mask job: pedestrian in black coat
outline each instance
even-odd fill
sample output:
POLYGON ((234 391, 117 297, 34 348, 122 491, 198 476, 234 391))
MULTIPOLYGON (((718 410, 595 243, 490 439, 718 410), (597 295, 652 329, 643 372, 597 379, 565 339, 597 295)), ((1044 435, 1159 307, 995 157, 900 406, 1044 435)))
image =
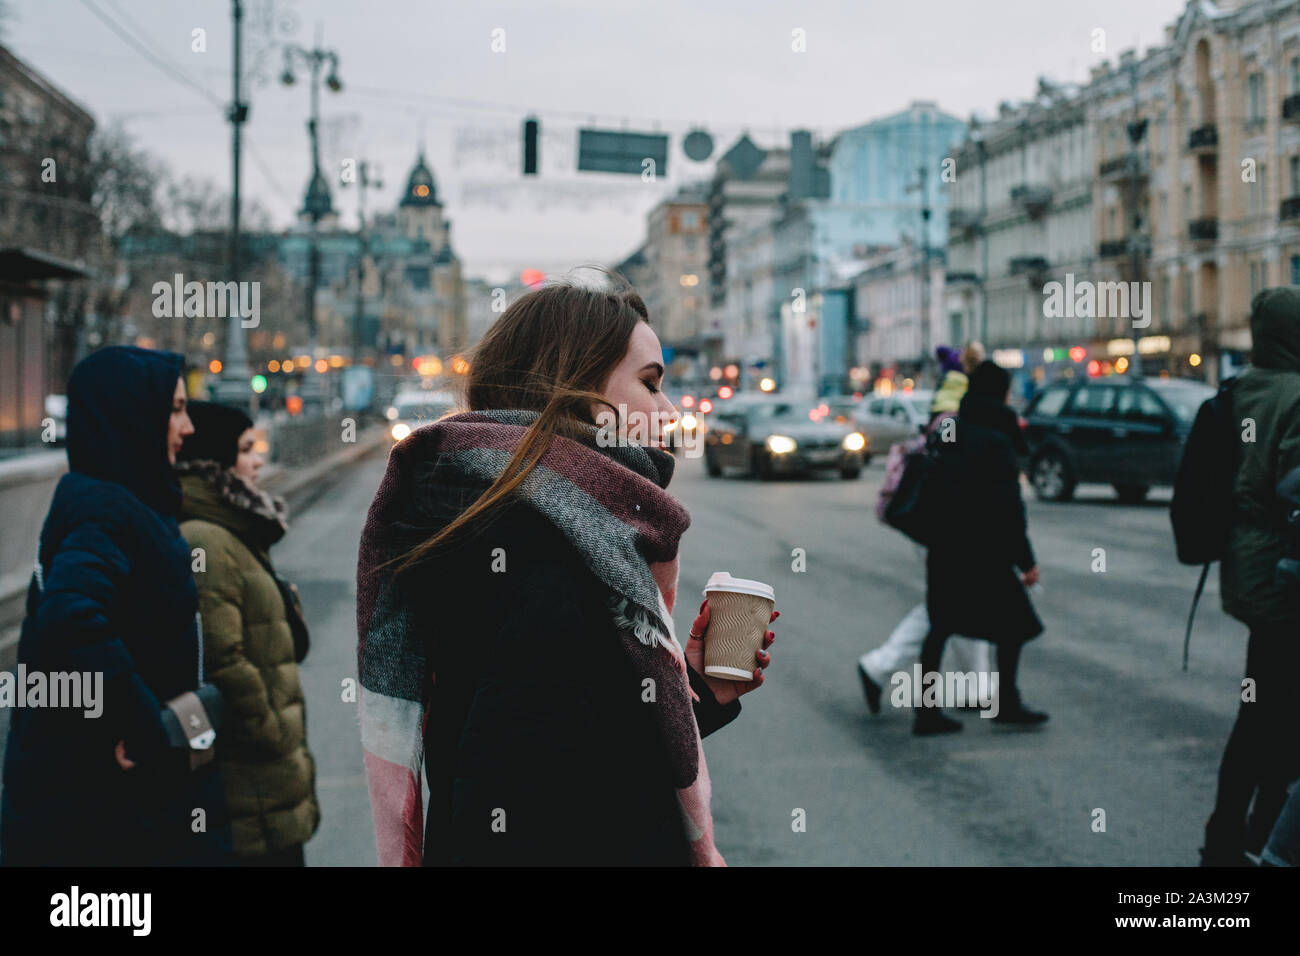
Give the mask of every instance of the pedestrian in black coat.
POLYGON ((223 862, 229 858, 230 838, 222 788, 213 763, 191 773, 187 752, 169 748, 161 713, 165 701, 198 686, 200 653, 196 592, 189 549, 177 526, 180 486, 171 468, 184 436, 193 432, 185 408, 181 355, 114 346, 92 354, 75 368, 68 384, 68 472, 59 482, 41 534, 38 553, 43 589, 33 577, 18 649, 18 662, 30 672, 102 675, 102 714, 88 717, 83 709, 19 707, 14 710, 6 749, 0 824, 0 862, 9 865, 154 865, 223 862))
MULTIPOLYGON (((1027 534, 1026 514, 1020 488, 1017 451, 1024 448, 1015 413, 1005 404, 1010 385, 1009 373, 989 360, 972 371, 969 388, 960 405, 953 442, 940 445, 946 519, 942 540, 931 547, 927 557, 927 608, 932 625, 921 652, 922 674, 938 673, 944 643, 953 632, 990 641, 998 646, 999 723, 1040 723, 1047 716, 1024 708, 1015 682, 1023 644, 1044 630, 1025 589, 1039 578, 1035 558, 1027 534)), ((944 716, 939 708, 918 708, 913 732, 919 735, 960 730, 961 723, 944 716)))

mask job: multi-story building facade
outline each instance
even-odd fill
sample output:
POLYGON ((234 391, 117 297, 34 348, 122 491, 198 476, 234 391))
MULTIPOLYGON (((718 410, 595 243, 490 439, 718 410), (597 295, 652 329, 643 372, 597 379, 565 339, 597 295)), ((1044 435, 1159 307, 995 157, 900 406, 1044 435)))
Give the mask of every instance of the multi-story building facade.
POLYGON ((6 49, 0 45, 0 232, 5 244, 38 249, 61 258, 76 260, 102 257, 108 248, 90 197, 95 187, 90 152, 90 139, 96 125, 92 115, 6 49))
POLYGON ((109 271, 110 250, 91 200, 94 184, 89 143, 95 125, 93 116, 5 47, 0 46, 0 316, 0 449, 38 441, 46 394, 61 390, 81 345, 85 313, 93 308, 94 284, 81 281, 61 282, 51 289, 45 279, 81 280, 90 272, 109 271))
POLYGON ((940 111, 933 102, 915 102, 903 111, 840 133, 828 143, 816 146, 806 131, 792 134, 788 185, 771 212, 746 230, 735 230, 727 250, 726 351, 750 365, 770 358, 782 384, 820 388, 847 370, 854 357, 838 326, 824 325, 809 310, 809 301, 843 282, 843 264, 857 260, 863 247, 898 246, 906 240, 940 248, 946 223, 946 196, 941 187, 945 160, 964 126, 960 120, 940 111), (827 364, 846 364, 842 370, 827 364))
POLYGON ((944 251, 932 246, 924 258, 920 247, 909 243, 882 251, 863 263, 863 269, 853 280, 857 333, 855 339, 854 366, 868 370, 863 381, 873 381, 881 377, 899 379, 917 375, 921 369, 920 356, 941 344, 960 344, 966 337, 963 328, 953 329, 946 323, 944 295, 944 251), (930 323, 923 333, 918 316, 928 311, 930 323), (923 259, 928 257, 929 269, 922 269, 923 259))
POLYGON ((949 340, 981 339, 1008 365, 1022 369, 1030 379, 1041 380, 1069 365, 1068 349, 1096 335, 1093 319, 1062 308, 1063 315, 1045 314, 1045 290, 1051 282, 1098 278, 1093 209, 1094 151, 1086 103, 1077 88, 1058 86, 1041 79, 1034 98, 1021 104, 1002 103, 997 118, 972 125, 962 143, 954 148, 955 180, 944 185, 950 191, 943 330, 949 340))
POLYGON ((961 119, 941 111, 933 101, 915 101, 905 110, 841 132, 834 138, 828 163, 830 182, 828 201, 832 207, 853 211, 858 242, 873 245, 899 245, 905 235, 917 243, 942 246, 947 229, 948 196, 944 186, 944 160, 952 157, 951 147, 961 140, 966 125, 961 119), (923 227, 922 210, 930 209, 928 230, 923 227))
POLYGON ((1039 379, 1091 360, 1102 374, 1127 370, 1218 379, 1245 361, 1250 347, 1249 314, 1252 296, 1269 285, 1300 284, 1300 3, 1295 0, 1191 0, 1156 49, 1123 52, 1116 63, 1097 66, 1085 88, 1064 90, 1043 83, 1034 102, 1004 109, 997 119, 977 129, 960 147, 949 234, 948 311, 987 339, 1009 364, 1021 363, 1039 379), (1054 315, 1049 283, 1068 280, 1095 293, 1090 307, 1054 315), (1076 361, 1064 356, 1074 345, 1076 361))
POLYGON ((697 354, 708 346, 701 334, 702 318, 708 310, 708 217, 707 188, 705 184, 683 186, 673 197, 653 207, 647 218, 646 240, 641 250, 645 261, 641 281, 637 286, 664 347, 683 353, 697 354))
POLYGON ((733 358, 749 361, 772 354, 775 316, 761 276, 765 262, 755 260, 754 244, 765 241, 762 233, 781 213, 781 198, 789 191, 791 172, 791 152, 787 149, 761 149, 745 134, 719 160, 708 190, 708 315, 701 334, 707 342, 714 361, 733 358))
POLYGON ((1103 155, 1096 186, 1098 227, 1112 271, 1151 284, 1151 325, 1140 330, 1110 329, 1111 334, 1135 338, 1149 369, 1216 379, 1246 360, 1250 346, 1248 316, 1253 295, 1269 285, 1300 284, 1300 2, 1285 0, 1222 0, 1189 3, 1177 21, 1166 28, 1166 44, 1139 59, 1130 53, 1114 68, 1096 69, 1090 88, 1094 132, 1103 155), (1124 132, 1134 120, 1146 130, 1128 158, 1124 132))

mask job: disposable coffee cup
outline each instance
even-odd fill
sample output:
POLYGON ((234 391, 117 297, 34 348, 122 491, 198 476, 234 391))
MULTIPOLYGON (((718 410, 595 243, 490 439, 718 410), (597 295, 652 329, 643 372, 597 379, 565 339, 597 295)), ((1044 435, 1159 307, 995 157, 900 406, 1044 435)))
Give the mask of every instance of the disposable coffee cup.
POLYGON ((773 587, 758 581, 736 578, 726 571, 718 571, 710 577, 703 592, 709 603, 710 617, 704 640, 704 671, 706 675, 732 680, 752 680, 757 663, 757 652, 762 649, 775 601, 773 587))

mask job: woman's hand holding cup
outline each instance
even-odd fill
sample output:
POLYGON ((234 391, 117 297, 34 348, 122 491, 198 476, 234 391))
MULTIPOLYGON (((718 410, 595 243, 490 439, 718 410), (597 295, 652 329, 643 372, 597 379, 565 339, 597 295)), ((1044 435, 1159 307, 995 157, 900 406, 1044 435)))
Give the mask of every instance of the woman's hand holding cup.
MULTIPOLYGON (((744 680, 721 678, 706 674, 704 665, 705 647, 704 639, 710 619, 710 608, 707 596, 700 607, 700 612, 691 627, 685 652, 688 664, 703 677, 719 704, 725 705, 762 685, 764 678, 763 671, 771 662, 771 655, 765 650, 774 642, 774 633, 768 630, 763 639, 762 648, 754 654, 757 662, 752 679, 744 680)), ((774 621, 781 613, 773 609, 768 622, 774 621)))

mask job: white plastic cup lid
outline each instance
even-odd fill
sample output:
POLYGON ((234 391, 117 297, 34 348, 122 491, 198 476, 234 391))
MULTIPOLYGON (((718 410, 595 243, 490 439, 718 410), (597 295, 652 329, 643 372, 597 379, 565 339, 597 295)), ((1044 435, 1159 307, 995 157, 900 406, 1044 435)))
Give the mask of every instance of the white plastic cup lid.
POLYGON ((711 575, 702 594, 707 598, 709 591, 724 591, 751 594, 775 601, 774 588, 770 585, 754 580, 735 578, 727 571, 718 571, 711 575))

